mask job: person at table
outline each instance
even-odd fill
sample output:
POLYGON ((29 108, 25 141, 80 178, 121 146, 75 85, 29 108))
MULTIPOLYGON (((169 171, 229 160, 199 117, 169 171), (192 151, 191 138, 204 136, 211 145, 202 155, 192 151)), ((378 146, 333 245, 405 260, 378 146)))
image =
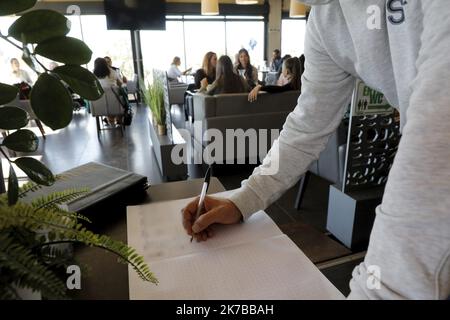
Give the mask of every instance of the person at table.
POLYGON ((216 53, 212 52, 209 52, 205 54, 202 65, 202 68, 197 70, 194 76, 195 86, 196 89, 199 89, 201 86, 201 81, 206 78, 208 83, 208 84, 212 84, 216 78, 216 73, 217 57, 216 53))
POLYGON ((272 54, 272 59, 270 65, 270 71, 274 72, 278 72, 281 70, 283 62, 282 60, 281 53, 279 49, 275 49, 272 54))
POLYGON ((255 86, 249 94, 247 99, 251 102, 256 101, 260 91, 271 93, 279 93, 287 91, 296 90, 301 90, 301 83, 302 69, 300 59, 296 57, 293 58, 290 58, 284 61, 282 68, 282 72, 283 76, 287 79, 287 84, 281 86, 275 85, 271 85, 263 86, 259 84, 255 86))
MULTIPOLYGON (((116 88, 118 93, 123 100, 119 102, 123 105, 128 104, 128 100, 126 94, 123 90, 121 86, 121 82, 118 81, 116 73, 110 68, 107 62, 104 58, 97 58, 94 62, 94 68, 93 73, 98 79, 103 89, 116 88)), ((107 125, 122 124, 122 116, 110 116, 107 118, 103 118, 103 122, 107 125)))
POLYGON ((167 70, 167 74, 169 81, 178 81, 178 78, 189 73, 192 69, 193 68, 188 68, 188 69, 182 72, 179 68, 180 64, 181 66, 181 61, 180 57, 176 56, 173 60, 171 65, 168 71, 167 70))
POLYGON ((106 61, 109 67, 116 75, 116 77, 122 84, 127 82, 127 78, 123 75, 120 69, 121 68, 114 67, 112 64, 112 60, 109 56, 105 56, 104 58, 106 61))
MULTIPOLYGON (((288 82, 288 81, 284 76, 282 72, 282 68, 278 71, 277 80, 276 84, 280 86, 283 86, 287 84, 288 82)), ((282 58, 282 66, 286 60, 292 57, 291 55, 287 54, 282 58)))
POLYGON ((249 54, 247 50, 245 49, 241 49, 238 53, 238 64, 235 68, 235 73, 243 77, 247 82, 250 87, 251 88, 255 87, 258 83, 258 70, 251 63, 249 54))
POLYGON ((12 70, 11 75, 11 81, 10 79, 11 84, 16 84, 25 83, 31 86, 33 82, 30 76, 26 70, 21 69, 19 60, 16 58, 12 58, 10 61, 12 70))
POLYGON ((233 64, 231 60, 228 56, 225 55, 220 57, 217 63, 216 80, 210 85, 208 85, 208 81, 205 77, 201 82, 201 87, 199 92, 203 92, 209 95, 223 94, 226 93, 242 93, 249 92, 249 87, 247 83, 244 78, 236 74, 233 69, 233 64))

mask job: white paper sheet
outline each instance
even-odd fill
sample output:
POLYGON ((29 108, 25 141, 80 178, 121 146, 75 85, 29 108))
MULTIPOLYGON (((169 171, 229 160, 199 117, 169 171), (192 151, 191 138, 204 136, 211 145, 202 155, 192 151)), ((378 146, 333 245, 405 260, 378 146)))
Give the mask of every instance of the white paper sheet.
POLYGON ((158 286, 143 282, 135 273, 133 269, 129 267, 130 299, 343 299, 342 295, 322 274, 301 251, 275 224, 263 211, 257 213, 245 223, 231 226, 216 226, 214 237, 205 242, 190 242, 190 238, 185 232, 181 223, 181 209, 188 203, 189 199, 154 203, 142 206, 128 207, 127 219, 128 237, 128 244, 136 248, 143 256, 160 282, 158 286))

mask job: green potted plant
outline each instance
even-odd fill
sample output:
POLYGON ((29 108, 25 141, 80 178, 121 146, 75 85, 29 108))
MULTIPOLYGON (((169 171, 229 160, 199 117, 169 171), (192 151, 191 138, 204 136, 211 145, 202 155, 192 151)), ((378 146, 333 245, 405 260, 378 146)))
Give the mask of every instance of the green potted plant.
POLYGON ((155 80, 152 85, 148 84, 145 93, 145 99, 148 106, 152 114, 153 120, 153 125, 157 126, 157 130, 159 135, 167 135, 166 120, 166 113, 164 99, 164 89, 163 84, 159 81, 155 80))
MULTIPOLYGON (((0 142, 0 153, 9 163, 8 193, 0 195, 0 299, 13 299, 20 298, 19 289, 28 288, 36 292, 40 292, 44 298, 66 298, 65 282, 60 276, 59 270, 69 263, 73 257, 56 245, 63 243, 79 243, 104 249, 118 255, 120 261, 130 264, 144 281, 157 282, 143 258, 131 247, 102 235, 95 234, 85 228, 86 218, 74 213, 63 210, 58 205, 85 194, 89 190, 71 190, 50 194, 29 204, 21 202, 21 198, 43 185, 48 186, 54 184, 55 176, 42 162, 30 157, 20 157, 14 160, 10 158, 4 148, 23 153, 37 151, 39 140, 33 132, 24 128, 28 123, 29 115, 23 110, 7 104, 16 98, 18 91, 16 87, 0 83, 0 130, 16 130, 0 142), (13 164, 20 168, 27 175, 31 182, 20 188, 13 164)), ((0 38, 22 52, 22 58, 38 75, 38 79, 30 94, 30 104, 37 117, 45 124, 54 130, 66 127, 71 122, 73 112, 72 98, 66 84, 77 94, 88 100, 97 100, 103 95, 103 91, 96 77, 91 72, 80 66, 91 61, 92 52, 82 41, 66 36, 70 30, 70 23, 62 14, 49 10, 33 10, 22 15, 10 27, 7 34, 0 33, 0 38), (50 72, 39 60, 41 56, 63 64, 50 72)), ((37 0, 1 0, 0 5, 0 16, 16 14, 32 8, 37 0)))

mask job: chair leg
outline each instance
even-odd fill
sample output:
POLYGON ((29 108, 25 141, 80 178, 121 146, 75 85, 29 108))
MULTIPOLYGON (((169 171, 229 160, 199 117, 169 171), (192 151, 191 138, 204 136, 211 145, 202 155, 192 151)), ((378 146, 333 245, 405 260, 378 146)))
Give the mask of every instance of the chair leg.
POLYGON ((98 116, 94 117, 96 118, 96 122, 97 132, 99 135, 101 128, 100 129, 100 124, 99 117, 98 116))
POLYGON ((300 181, 300 184, 294 207, 295 207, 296 210, 300 210, 301 205, 303 200, 305 191, 307 186, 309 182, 311 173, 308 170, 303 176, 300 181))
POLYGON ((42 135, 44 140, 46 139, 45 132, 42 124, 39 119, 36 119, 35 122, 39 129, 42 135))

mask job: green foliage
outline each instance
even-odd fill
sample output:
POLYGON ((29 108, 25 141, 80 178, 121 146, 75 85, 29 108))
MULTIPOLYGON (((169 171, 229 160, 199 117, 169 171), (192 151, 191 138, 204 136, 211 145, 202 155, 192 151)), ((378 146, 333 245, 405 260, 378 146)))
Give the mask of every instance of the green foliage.
POLYGON ((28 121, 28 116, 26 112, 19 108, 10 106, 0 107, 0 129, 9 130, 19 129, 27 125, 29 120, 28 121))
POLYGON ((4 104, 12 101, 13 100, 14 100, 18 93, 18 89, 17 87, 1 83, 0 84, 0 104, 4 104))
POLYGON ((19 41, 26 43, 39 43, 52 38, 65 36, 70 30, 70 23, 68 19, 61 14, 51 10, 34 10, 36 11, 31 11, 24 14, 11 25, 8 31, 9 35, 19 41))
POLYGON ((21 12, 33 7, 36 4, 37 0, 13 0, 15 1, 7 0, 4 0, 0 1, 0 16, 10 15, 13 14, 21 12))
POLYGON ((18 201, 19 195, 19 191, 18 180, 13 167, 11 165, 10 167, 8 183, 8 205, 12 205, 16 203, 18 201))
POLYGON ((148 86, 144 93, 145 100, 151 111, 158 125, 165 125, 166 114, 164 102, 164 88, 163 84, 159 81, 155 80, 152 85, 148 84, 148 86))
POLYGON ((60 37, 56 38, 53 38, 40 43, 39 43, 35 49, 35 53, 55 61, 67 64, 78 65, 86 64, 91 60, 92 52, 86 45, 85 43, 78 39, 70 37, 60 37))
POLYGON ((31 180, 37 183, 42 185, 49 186, 54 183, 55 179, 51 171, 44 165, 39 161, 33 158, 29 157, 20 157, 12 162, 17 165, 20 169, 24 171, 31 180))
POLYGON ((98 80, 91 72, 84 68, 80 66, 76 65, 64 65, 54 69, 53 72, 60 76, 62 80, 66 82, 71 88, 74 92, 78 94, 82 97, 93 101, 98 99, 102 96, 104 92, 98 80))
POLYGON ((30 98, 31 106, 37 117, 41 120, 48 126, 54 130, 66 127, 71 122, 73 113, 73 102, 70 94, 62 83, 55 77, 47 73, 43 73, 39 77, 31 92, 30 98), (49 105, 55 106, 49 109, 49 105))
POLYGON ((31 131, 26 129, 22 129, 15 132, 6 137, 0 145, 7 147, 8 149, 20 152, 33 152, 37 150, 39 141, 36 135, 31 131))
MULTIPOLYGON (((59 243, 78 243, 106 250, 118 256, 120 262, 129 263, 143 280, 157 284, 157 280, 152 273, 142 257, 132 248, 121 242, 113 240, 106 236, 95 234, 84 227, 78 220, 88 220, 80 215, 62 210, 58 205, 79 197, 86 193, 87 189, 75 189, 62 192, 58 192, 36 199, 30 204, 18 202, 13 206, 5 206, 1 204, 7 201, 6 196, 0 196, 0 266, 3 275, 0 279, 0 298, 17 298, 13 289, 15 286, 27 288, 42 292, 43 296, 47 298, 66 298, 64 281, 59 278, 53 267, 66 265, 63 253, 56 254, 58 249, 50 246, 59 243), (38 237, 43 230, 47 231, 48 237, 38 237)), ((30 184, 20 190, 21 194, 33 188, 30 184)))

